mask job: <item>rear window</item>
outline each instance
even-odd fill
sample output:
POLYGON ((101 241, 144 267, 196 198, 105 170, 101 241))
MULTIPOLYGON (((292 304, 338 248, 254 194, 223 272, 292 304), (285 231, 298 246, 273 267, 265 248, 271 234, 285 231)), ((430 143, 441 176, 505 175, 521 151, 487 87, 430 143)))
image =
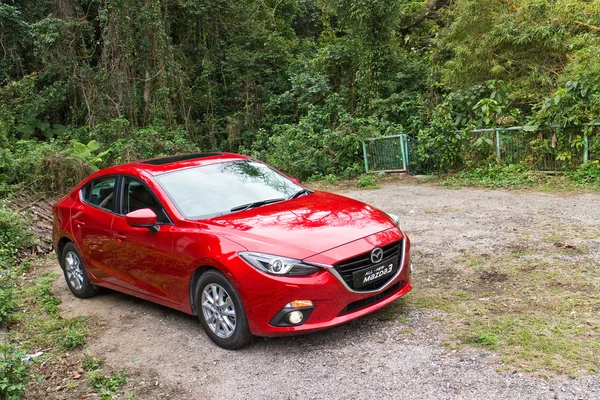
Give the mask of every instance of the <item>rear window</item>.
POLYGON ((112 212, 114 209, 116 194, 115 196, 116 177, 103 177, 95 180, 85 185, 82 189, 81 194, 84 201, 99 208, 112 212))
POLYGON ((89 203, 90 202, 90 198, 91 192, 92 182, 88 182, 81 190, 81 197, 84 201, 89 203))

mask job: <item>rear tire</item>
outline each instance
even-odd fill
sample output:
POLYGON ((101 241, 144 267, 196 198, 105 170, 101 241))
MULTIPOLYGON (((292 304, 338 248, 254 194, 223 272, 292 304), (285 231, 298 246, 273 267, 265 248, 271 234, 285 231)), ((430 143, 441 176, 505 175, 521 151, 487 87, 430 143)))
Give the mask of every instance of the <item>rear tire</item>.
POLYGON ((196 300, 198 316, 203 327, 210 339, 220 347, 231 350, 242 347, 250 343, 253 337, 249 329, 246 314, 239 296, 234 286, 224 275, 217 271, 211 270, 201 275, 196 286, 196 300))
POLYGON ((61 264, 67 285, 74 295, 79 298, 88 298, 94 296, 99 292, 99 288, 91 284, 89 280, 87 270, 82 258, 76 246, 71 242, 66 244, 62 252, 61 259, 61 264))

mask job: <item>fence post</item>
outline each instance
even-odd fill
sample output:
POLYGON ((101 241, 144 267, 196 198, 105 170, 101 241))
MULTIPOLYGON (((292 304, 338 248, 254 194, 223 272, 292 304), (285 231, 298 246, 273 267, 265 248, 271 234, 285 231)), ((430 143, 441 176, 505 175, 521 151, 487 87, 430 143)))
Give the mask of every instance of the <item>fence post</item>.
POLYGON ((500 132, 499 130, 495 130, 496 142, 496 154, 499 162, 501 160, 500 141, 500 132))
POLYGON ((407 170, 407 154, 406 147, 405 134, 401 134, 399 138, 400 140, 401 149, 402 159, 403 169, 406 170, 407 170))
POLYGON ((584 138, 583 136, 584 142, 583 163, 583 164, 587 164, 589 155, 589 145, 588 138, 587 134, 584 134, 584 138))
POLYGON ((405 168, 406 172, 409 172, 410 164, 409 144, 408 134, 403 134, 404 149, 406 160, 405 164, 405 168))
POLYGON ((369 166, 367 157, 366 146, 365 142, 363 139, 362 144, 364 157, 365 169, 366 173, 370 172, 369 171, 369 166))

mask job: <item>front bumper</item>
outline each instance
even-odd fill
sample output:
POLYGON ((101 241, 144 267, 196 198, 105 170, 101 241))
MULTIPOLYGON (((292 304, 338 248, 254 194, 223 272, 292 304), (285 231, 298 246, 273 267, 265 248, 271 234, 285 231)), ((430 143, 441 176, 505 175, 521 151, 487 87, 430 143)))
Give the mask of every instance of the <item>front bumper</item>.
POLYGON ((410 240, 397 229, 375 234, 310 258, 306 262, 322 265, 332 265, 337 262, 388 244, 400 240, 404 241, 403 250, 400 260, 400 269, 394 278, 384 283, 376 290, 361 292, 350 289, 329 267, 312 275, 305 277, 278 277, 255 270, 243 277, 238 283, 238 288, 244 304, 251 332, 258 336, 278 336, 311 332, 338 325, 370 313, 391 303, 411 290, 410 261, 410 240), (303 325, 279 327, 270 324, 275 315, 281 311, 285 305, 295 300, 311 300, 315 307, 303 325))

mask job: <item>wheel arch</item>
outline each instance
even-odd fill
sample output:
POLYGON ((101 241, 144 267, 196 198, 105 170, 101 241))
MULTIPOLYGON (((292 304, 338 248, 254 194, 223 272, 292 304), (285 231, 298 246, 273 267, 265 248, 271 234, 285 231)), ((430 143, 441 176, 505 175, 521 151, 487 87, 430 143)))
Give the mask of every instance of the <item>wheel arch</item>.
POLYGON ((63 236, 58 242, 56 246, 56 252, 57 256, 60 266, 64 269, 63 261, 61 256, 65 247, 68 243, 74 243, 69 237, 63 236))
POLYGON ((222 263, 217 260, 211 259, 204 259, 196 263, 197 266, 194 270, 190 277, 189 284, 189 302, 192 313, 192 315, 197 315, 198 309, 196 302, 197 296, 197 285, 198 281, 203 274, 211 270, 216 271, 224 276, 234 287, 243 301, 244 298, 238 280, 240 277, 245 275, 244 271, 238 271, 236 275, 235 270, 231 270, 223 265, 222 263))
POLYGON ((193 315, 198 315, 198 308, 196 302, 198 295, 197 290, 197 283, 201 276, 208 271, 213 270, 221 272, 219 269, 209 265, 203 265, 196 268, 193 273, 190 279, 189 288, 189 299, 192 312, 193 315))

